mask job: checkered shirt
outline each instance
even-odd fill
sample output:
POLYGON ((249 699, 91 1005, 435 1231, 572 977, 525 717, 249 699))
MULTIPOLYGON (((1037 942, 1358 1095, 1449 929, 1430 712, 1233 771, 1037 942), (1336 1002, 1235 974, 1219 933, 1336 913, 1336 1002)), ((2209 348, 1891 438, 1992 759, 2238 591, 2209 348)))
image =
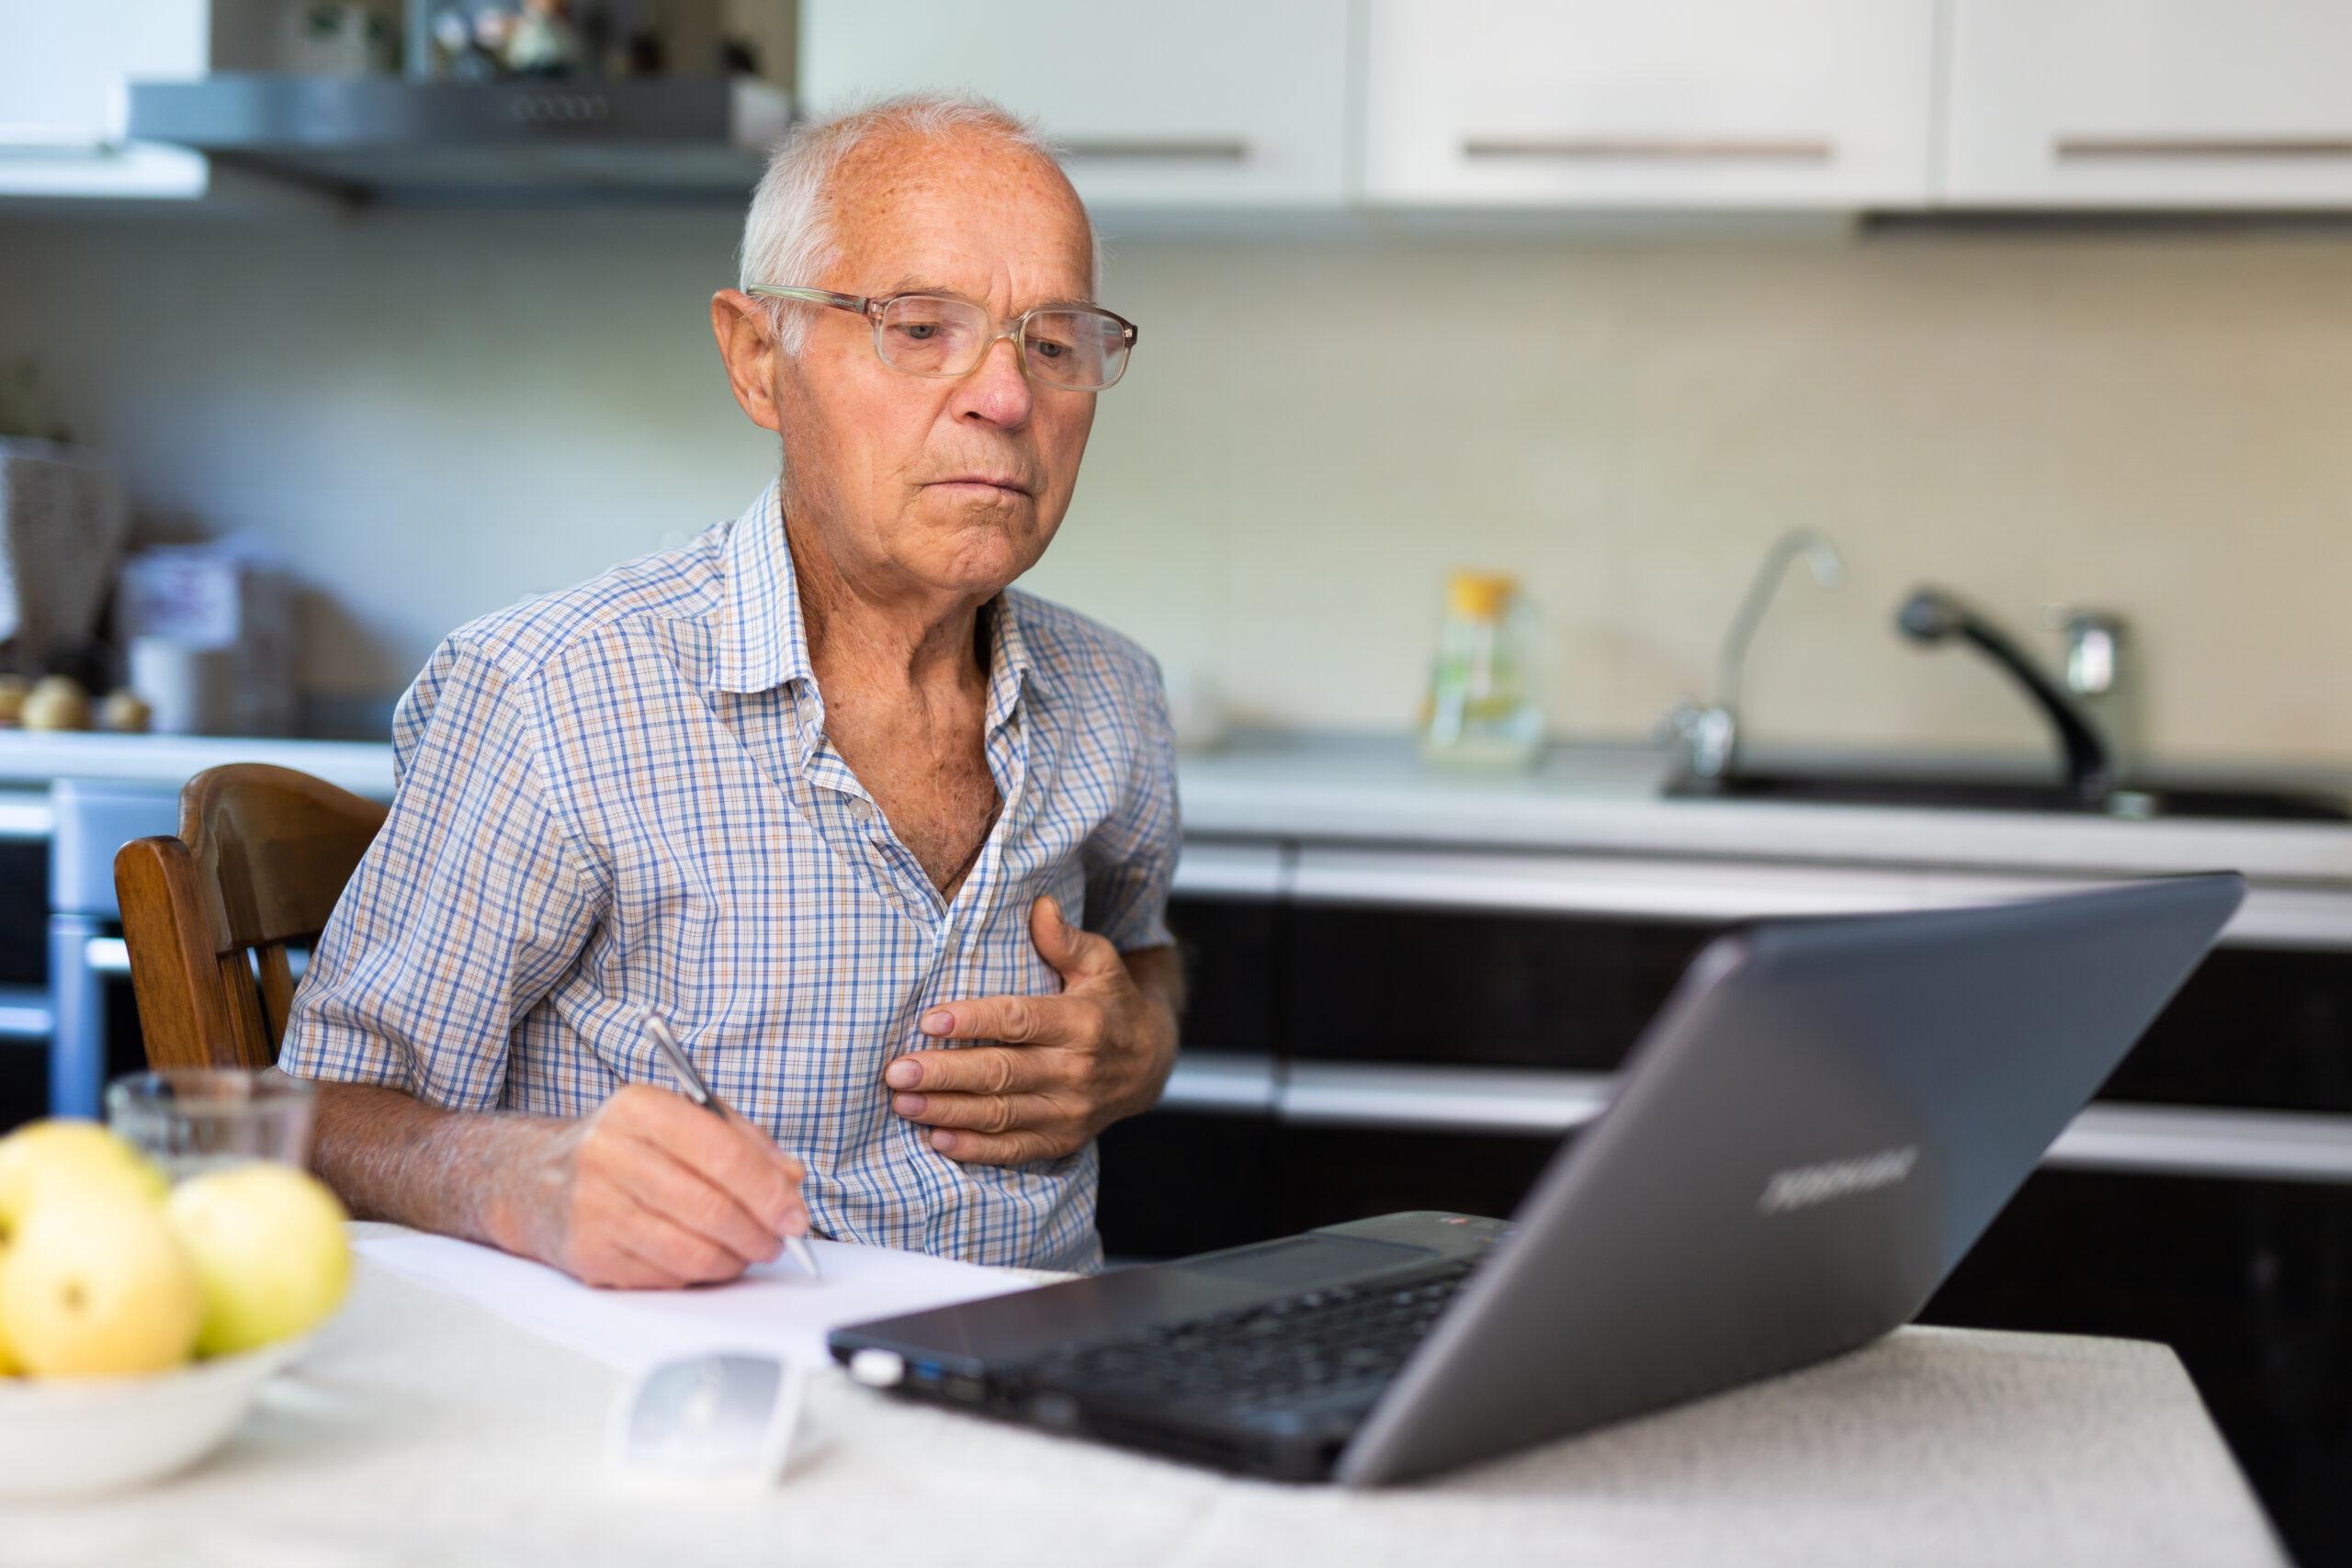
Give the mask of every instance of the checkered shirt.
POLYGON ((1012 1168, 959 1164, 930 1148, 925 1130, 892 1113, 880 1075, 896 1053, 936 1043, 916 1029, 925 1010, 954 998, 1060 989, 1026 932, 1031 901, 1052 893, 1075 922, 1129 951, 1168 943, 1164 908, 1179 837, 1172 750, 1157 666, 1126 639, 1068 610, 1010 589, 992 606, 985 750, 1003 809, 967 881, 946 903, 829 739, 775 485, 747 511, 689 543, 469 623, 445 641, 401 702, 392 724, 398 785, 389 818, 334 911, 296 998, 280 1065, 309 1078, 392 1086, 449 1110, 580 1117, 628 1082, 670 1082, 637 1018, 648 1007, 663 1015, 716 1091, 808 1164, 807 1197, 818 1233, 1001 1265, 1081 1269, 1098 1265, 1096 1148, 1012 1168))

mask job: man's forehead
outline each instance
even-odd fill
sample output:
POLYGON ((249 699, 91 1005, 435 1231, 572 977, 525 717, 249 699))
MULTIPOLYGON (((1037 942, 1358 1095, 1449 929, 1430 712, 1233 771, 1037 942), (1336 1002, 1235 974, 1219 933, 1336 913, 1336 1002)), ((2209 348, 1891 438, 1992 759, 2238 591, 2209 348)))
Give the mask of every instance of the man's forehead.
POLYGON ((980 296, 1006 285, 1037 303, 1083 299, 1091 294, 1091 234, 1082 209, 1057 166, 1025 148, 959 138, 876 149, 874 156, 845 162, 831 195, 840 264, 861 290, 892 293, 932 290, 980 296))

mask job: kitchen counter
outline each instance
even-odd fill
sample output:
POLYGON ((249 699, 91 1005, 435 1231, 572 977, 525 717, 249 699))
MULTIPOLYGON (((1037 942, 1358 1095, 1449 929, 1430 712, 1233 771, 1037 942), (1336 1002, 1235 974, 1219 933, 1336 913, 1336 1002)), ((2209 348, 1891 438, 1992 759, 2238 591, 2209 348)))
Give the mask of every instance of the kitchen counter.
POLYGON ((2055 813, 1669 798, 1660 794, 1675 761, 1660 749, 1577 744, 1554 748, 1532 772, 1513 775, 1462 774, 1430 766, 1405 741, 1385 739, 1246 739, 1217 754, 1184 759, 1180 773, 1187 834, 1682 857, 2118 874, 2235 868, 2258 880, 2352 884, 2352 825, 2180 818, 2133 820, 2055 813))
POLYGON ((0 730, 0 838, 46 837, 49 828, 47 787, 58 776, 176 784, 207 768, 231 762, 265 762, 307 772, 360 794, 388 798, 393 784, 391 749, 388 743, 252 738, 28 732, 0 730))
MULTIPOLYGON (((1222 751, 1180 759, 1180 788, 1189 840, 1280 840, 1389 846, 2091 874, 2133 874, 2232 867, 2262 883, 2352 886, 2352 825, 2197 818, 2129 820, 2065 814, 1664 798, 1660 792, 1674 761, 1657 748, 1598 745, 1555 746, 1534 770, 1519 775, 1457 773, 1426 765, 1401 738, 1245 735, 1222 751)), ((266 761, 303 770, 363 794, 388 795, 392 777, 390 745, 368 742, 0 732, 0 836, 38 837, 47 834, 46 784, 59 775, 172 782, 223 761, 266 761)))

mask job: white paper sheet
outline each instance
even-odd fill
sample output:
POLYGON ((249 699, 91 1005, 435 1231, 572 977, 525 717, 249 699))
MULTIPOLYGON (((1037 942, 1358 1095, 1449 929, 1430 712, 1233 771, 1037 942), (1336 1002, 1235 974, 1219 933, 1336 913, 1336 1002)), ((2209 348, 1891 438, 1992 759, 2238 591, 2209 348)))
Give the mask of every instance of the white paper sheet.
POLYGON ((785 1260, 755 1267, 737 1282, 671 1292, 627 1292, 589 1289, 553 1269, 483 1247, 439 1236, 405 1234, 358 1239, 358 1254, 409 1279, 470 1301, 515 1324, 632 1373, 670 1358, 722 1349, 751 1349, 786 1356, 813 1365, 829 1360, 824 1335, 834 1326, 1031 1288, 1035 1281, 1015 1273, 900 1250, 814 1240, 823 1278, 813 1280, 785 1260))

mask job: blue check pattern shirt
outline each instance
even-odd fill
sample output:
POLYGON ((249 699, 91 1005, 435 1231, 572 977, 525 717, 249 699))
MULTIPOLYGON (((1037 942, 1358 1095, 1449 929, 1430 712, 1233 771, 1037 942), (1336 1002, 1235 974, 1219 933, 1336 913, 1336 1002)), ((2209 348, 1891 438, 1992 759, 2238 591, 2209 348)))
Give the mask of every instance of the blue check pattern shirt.
POLYGON ((1095 1148, 1011 1168, 956 1163, 929 1147, 925 1130, 892 1113, 880 1075, 893 1055, 934 1043, 916 1029, 923 1010, 953 998, 1060 989, 1026 932, 1031 901, 1052 893, 1073 920, 1127 951, 1160 945, 1179 826, 1170 738, 1158 669, 1136 646, 1077 614, 1009 589, 992 604, 985 751, 1003 807, 953 903, 944 899, 828 739, 775 486, 741 516, 680 547, 474 621, 447 638, 402 699, 392 724, 398 785, 389 818, 334 911, 295 1000, 280 1065, 300 1077, 390 1086, 450 1110, 582 1116, 628 1082, 670 1082, 637 1019, 647 1007, 662 1012, 717 1092, 808 1166, 805 1193, 820 1234, 998 1264, 1080 1269, 1097 1266, 1095 1148))

